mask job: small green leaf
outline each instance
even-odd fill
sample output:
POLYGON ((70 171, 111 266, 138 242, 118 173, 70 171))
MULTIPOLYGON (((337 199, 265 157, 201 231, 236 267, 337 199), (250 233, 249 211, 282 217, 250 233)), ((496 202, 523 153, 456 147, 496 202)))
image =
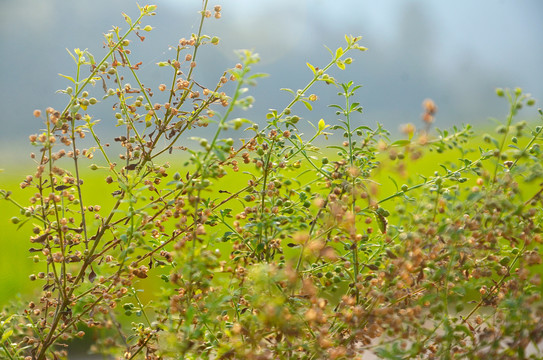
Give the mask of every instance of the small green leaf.
POLYGON ((304 100, 302 100, 303 103, 309 111, 312 111, 312 106, 308 101, 304 100))
POLYGON ((328 125, 326 125, 324 120, 322 119, 320 119, 318 123, 318 131, 319 133, 323 131, 326 128, 330 126, 328 125))
POLYGON ((267 77, 270 75, 266 73, 257 73, 252 75, 247 78, 248 80, 252 80, 254 79, 267 77))
POLYGON ((336 50, 335 57, 336 60, 340 58, 344 53, 343 49, 340 47, 336 50))
POLYGON ((340 60, 336 61, 336 63, 337 66, 340 70, 344 70, 345 68, 345 64, 341 61, 340 60))
POLYGON ((311 65, 308 61, 306 64, 315 76, 316 73, 316 70, 313 65, 311 65))
POLYGON ((86 52, 87 56, 89 57, 90 63, 91 65, 95 65, 96 63, 93 55, 87 51, 86 52))
POLYGON ((412 142, 409 140, 398 140, 389 145, 391 146, 394 147, 400 147, 409 145, 412 142))
POLYGON ((286 91, 292 94, 293 95, 295 95, 295 93, 292 89, 286 88, 282 88, 279 90, 284 91, 286 91))
POLYGON ((399 191, 399 188, 396 181, 395 180, 395 179, 390 176, 387 177, 393 182, 393 183, 396 188, 396 191, 399 191))
POLYGON ((127 23, 131 26, 133 25, 133 23, 131 19, 128 15, 123 12, 122 15, 127 23))
POLYGON ((75 57, 70 51, 70 50, 66 48, 66 50, 75 62, 77 63, 77 61, 75 57))
POLYGON ((0 343, 4 343, 13 333, 13 329, 7 329, 3 334, 1 340, 0 338, 0 343))
POLYGON ((58 75, 65 78, 69 80, 73 83, 75 84, 76 83, 74 79, 72 77, 65 75, 59 73, 58 75))
POLYGON ((219 160, 222 162, 226 160, 226 157, 223 151, 221 151, 218 149, 213 149, 213 151, 219 160))

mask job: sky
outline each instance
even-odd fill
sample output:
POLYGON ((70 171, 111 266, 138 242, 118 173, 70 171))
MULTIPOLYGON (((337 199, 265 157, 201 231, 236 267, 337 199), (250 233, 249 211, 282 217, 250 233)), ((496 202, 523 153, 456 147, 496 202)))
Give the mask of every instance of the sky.
MULTIPOLYGON (((342 81, 352 80, 364 87, 357 93, 365 111, 360 120, 370 125, 380 122, 395 132, 403 122, 420 123, 421 103, 426 98, 433 98, 439 108, 436 125, 443 128, 464 123, 488 124, 491 117, 503 118, 508 106, 493 94, 496 87, 521 87, 543 102, 543 20, 543 2, 536 0, 466 0, 444 1, 427 0, 377 1, 355 0, 233 0, 210 2, 210 7, 219 3, 223 8, 221 20, 209 19, 203 32, 221 37, 220 46, 202 51, 197 74, 203 82, 213 83, 222 72, 236 63, 235 49, 248 48, 258 52, 262 59, 254 71, 269 73, 250 93, 257 99, 254 107, 242 116, 261 122, 268 109, 284 106, 290 99, 279 88, 302 88, 311 78, 305 62, 318 66, 329 61, 325 45, 333 49, 344 44, 344 34, 363 35, 362 45, 369 47, 367 52, 354 54, 354 63, 344 72, 336 71, 332 74, 342 81)), ((103 54, 102 35, 114 25, 124 26, 121 10, 134 17, 137 13, 136 0, 79 0, 1 0, 3 10, 0 16, 0 72, 3 115, 0 119, 0 151, 13 155, 0 157, 0 169, 29 151, 27 136, 41 128, 39 120, 32 117, 32 111, 50 106, 61 108, 65 100, 56 90, 68 85, 57 73, 73 74, 74 66, 65 49, 87 48, 97 57, 103 54)), ((147 41, 134 47, 134 55, 144 60, 142 76, 150 82, 160 79, 164 72, 154 64, 174 55, 169 47, 196 30, 201 0, 157 0, 157 16, 145 20, 155 28, 148 36, 147 41)), ((313 113, 301 113, 305 121, 316 122, 322 117, 331 122, 335 121, 333 113, 325 105, 339 101, 334 88, 319 86, 314 89, 320 100, 313 113)), ((106 135, 114 131, 111 111, 106 109, 93 115, 102 121, 99 128, 106 135)))

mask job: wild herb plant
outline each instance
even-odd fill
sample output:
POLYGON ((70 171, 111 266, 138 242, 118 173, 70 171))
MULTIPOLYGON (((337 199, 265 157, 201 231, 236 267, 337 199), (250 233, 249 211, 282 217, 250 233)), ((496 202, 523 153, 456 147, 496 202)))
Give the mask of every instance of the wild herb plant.
POLYGON ((193 78, 201 45, 218 45, 219 37, 203 35, 203 23, 209 17, 221 18, 221 6, 210 9, 204 0, 198 32, 179 42, 175 56, 157 64, 172 73, 171 83, 143 86, 138 75, 142 64, 132 59, 133 37, 142 41, 150 26, 141 24, 145 17, 154 15, 156 6, 142 6, 136 20, 123 13, 129 28, 124 33, 116 27, 105 35, 106 55, 98 62, 87 50, 70 52, 76 64, 75 76, 64 76, 71 84, 60 92, 69 97, 65 109, 33 113, 45 121, 45 130, 29 137, 36 150, 36 170, 20 184, 30 192, 30 204, 23 204, 2 189, 2 197, 22 210, 12 221, 32 228, 30 253, 43 270, 29 276, 41 293, 18 312, 1 312, 1 357, 8 359, 66 359, 68 345, 72 339, 93 336, 93 351, 123 359, 352 359, 371 352, 382 358, 538 358, 543 334, 541 290, 541 230, 542 127, 515 120, 519 109, 535 101, 519 89, 497 91, 509 101, 509 113, 504 124, 476 144, 471 126, 433 131, 432 127, 437 108, 431 100, 424 101, 424 129, 418 132, 412 124, 404 127, 408 138, 392 142, 382 125, 366 126, 353 82, 340 83, 328 73, 335 67, 342 70, 354 61, 346 54, 361 49, 359 37, 345 36, 346 45, 331 52, 331 61, 320 69, 308 63, 311 79, 302 90, 289 90, 294 99, 280 110, 269 110, 264 127, 244 118, 231 118, 235 108, 248 108, 255 99, 245 94, 261 75, 251 71, 259 56, 248 51, 239 51, 241 61, 212 84, 204 84, 193 78), (343 104, 333 106, 339 119, 318 120, 309 138, 298 131, 300 103, 310 110, 318 97, 309 90, 319 82, 336 85, 343 104), (97 102, 112 102, 118 130, 114 140, 122 148, 121 154, 94 130, 100 126, 90 113, 97 102), (93 198, 86 192, 85 167, 103 174, 103 198, 93 198), (432 152, 439 154, 434 173, 412 171, 422 155, 432 152), (392 168, 390 179, 397 189, 385 194, 375 171, 392 168), (225 131, 247 130, 252 136, 235 140, 225 137, 225 131), (344 139, 323 149, 317 146, 335 132, 344 139), (212 129, 208 138, 191 135, 200 127, 212 129), (150 295, 146 284, 162 282, 159 293, 150 295), (92 147, 80 149, 84 137, 92 138, 92 147), (166 161, 182 153, 186 162, 166 161))

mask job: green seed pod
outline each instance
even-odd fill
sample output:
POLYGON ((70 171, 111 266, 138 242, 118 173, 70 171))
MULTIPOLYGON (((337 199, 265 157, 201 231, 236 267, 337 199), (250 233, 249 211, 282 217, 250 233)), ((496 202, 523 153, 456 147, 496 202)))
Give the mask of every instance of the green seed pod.
POLYGON ((88 91, 83 91, 81 95, 81 96, 85 98, 86 96, 87 98, 89 94, 88 91))
POLYGON ((511 261, 510 257, 506 256, 502 258, 499 262, 502 266, 507 266, 510 262, 511 261))
POLYGON ((504 90, 501 88, 497 88, 496 91, 496 95, 500 97, 503 97, 504 95, 504 90))

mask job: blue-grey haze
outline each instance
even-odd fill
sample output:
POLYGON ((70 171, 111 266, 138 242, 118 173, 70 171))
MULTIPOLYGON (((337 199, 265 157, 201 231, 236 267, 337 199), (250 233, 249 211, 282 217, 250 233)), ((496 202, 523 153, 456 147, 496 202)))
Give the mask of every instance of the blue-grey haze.
MULTIPOLYGON (((209 19, 203 32, 221 37, 220 46, 203 48, 198 59, 197 76, 200 83, 211 87, 225 68, 232 67, 237 61, 234 49, 251 48, 261 55, 262 61, 254 70, 271 74, 250 91, 257 101, 249 112, 236 114, 262 123, 266 112, 271 107, 279 108, 289 101, 289 95, 278 89, 285 87, 296 89, 304 86, 311 76, 305 62, 320 66, 330 60, 324 45, 334 49, 344 44, 343 34, 363 35, 362 44, 370 48, 367 52, 354 54, 355 61, 344 72, 334 71, 333 75, 343 81, 350 80, 363 85, 357 99, 365 108, 360 120, 369 125, 381 122, 395 132, 402 123, 420 123, 421 103, 425 98, 433 98, 439 107, 436 125, 443 128, 454 124, 486 122, 489 117, 501 117, 506 111, 506 103, 494 96, 494 88, 519 86, 543 101, 543 20, 543 2, 537 0, 419 1, 311 0, 216 1, 223 7, 221 20, 209 19)), ((0 43, 1 83, 0 168, 4 168, 30 151, 26 136, 40 129, 40 121, 32 116, 32 109, 62 108, 66 98, 54 92, 69 85, 58 73, 73 75, 75 66, 65 49, 88 48, 97 58, 105 53, 102 34, 115 25, 126 28, 121 11, 136 18, 138 11, 134 0, 104 0, 82 1, 52 0, 2 0, 0 43)), ((154 64, 175 54, 168 48, 197 30, 200 0, 165 0, 158 2, 158 15, 144 20, 155 28, 143 43, 133 41, 133 58, 145 62, 140 73, 144 83, 156 87, 159 81, 168 81, 170 73, 154 64)), ((316 122, 323 117, 327 123, 335 121, 335 114, 325 105, 340 101, 333 86, 320 85, 313 91, 319 95, 319 102, 312 113, 299 109, 305 120, 316 122)), ((116 133, 110 101, 91 114, 102 121, 97 129, 110 142, 116 133)), ((97 85, 95 97, 103 90, 97 85)))

